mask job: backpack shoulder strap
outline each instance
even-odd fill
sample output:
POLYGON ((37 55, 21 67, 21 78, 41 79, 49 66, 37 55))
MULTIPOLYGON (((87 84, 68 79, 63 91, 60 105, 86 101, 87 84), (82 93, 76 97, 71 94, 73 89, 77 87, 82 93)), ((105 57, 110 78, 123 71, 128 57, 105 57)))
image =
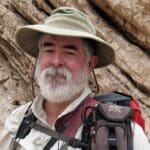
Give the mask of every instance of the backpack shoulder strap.
POLYGON ((20 138, 18 139, 22 139, 26 137, 29 133, 32 127, 31 128, 31 124, 37 120, 37 119, 33 113, 31 109, 32 102, 27 109, 24 115, 24 117, 18 129, 15 139, 20 138))

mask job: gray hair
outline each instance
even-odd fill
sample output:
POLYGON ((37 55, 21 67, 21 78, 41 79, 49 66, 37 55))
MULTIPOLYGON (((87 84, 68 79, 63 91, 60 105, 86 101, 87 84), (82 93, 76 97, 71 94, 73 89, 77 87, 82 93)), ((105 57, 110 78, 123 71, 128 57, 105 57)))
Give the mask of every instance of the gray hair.
POLYGON ((84 44, 87 49, 87 52, 88 56, 95 56, 96 54, 96 42, 90 39, 83 39, 84 44))

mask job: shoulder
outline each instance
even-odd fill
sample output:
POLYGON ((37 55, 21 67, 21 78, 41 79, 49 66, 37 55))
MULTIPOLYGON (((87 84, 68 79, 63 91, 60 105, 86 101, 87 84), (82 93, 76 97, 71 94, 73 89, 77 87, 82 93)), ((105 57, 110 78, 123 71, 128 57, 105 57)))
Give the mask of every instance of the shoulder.
POLYGON ((141 126, 140 126, 135 122, 132 123, 133 135, 133 139, 134 149, 137 150, 146 150, 150 149, 150 144, 146 135, 143 130, 141 126))
POLYGON ((6 129, 9 130, 11 132, 16 132, 18 128, 18 127, 23 119, 25 113, 27 109, 31 103, 32 102, 30 102, 26 104, 21 106, 16 109, 10 114, 6 120, 4 128, 8 128, 6 129))
POLYGON ((8 149, 12 149, 15 136, 22 120, 26 111, 30 104, 31 103, 27 103, 27 104, 21 106, 13 111, 9 116, 6 121, 3 129, 0 136, 0 145, 1 149, 5 150, 8 149))

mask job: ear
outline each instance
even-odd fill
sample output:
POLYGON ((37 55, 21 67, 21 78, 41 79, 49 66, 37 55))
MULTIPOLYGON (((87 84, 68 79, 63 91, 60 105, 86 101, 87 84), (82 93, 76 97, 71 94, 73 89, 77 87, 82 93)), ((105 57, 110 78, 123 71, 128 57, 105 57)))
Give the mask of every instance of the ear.
POLYGON ((91 72, 95 69, 96 65, 98 62, 98 57, 96 56, 91 56, 89 62, 87 63, 89 63, 88 67, 90 72, 91 72))

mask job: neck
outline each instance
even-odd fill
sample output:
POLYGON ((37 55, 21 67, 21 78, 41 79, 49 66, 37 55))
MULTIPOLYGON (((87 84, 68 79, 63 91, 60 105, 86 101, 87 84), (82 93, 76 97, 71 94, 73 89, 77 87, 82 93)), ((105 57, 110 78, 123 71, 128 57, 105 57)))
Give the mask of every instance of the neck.
POLYGON ((47 100, 45 100, 44 105, 43 107, 45 112, 47 116, 47 120, 46 120, 51 126, 53 123, 57 118, 65 109, 71 102, 78 98, 81 94, 81 93, 75 96, 69 100, 62 102, 59 103, 51 102, 47 100))

